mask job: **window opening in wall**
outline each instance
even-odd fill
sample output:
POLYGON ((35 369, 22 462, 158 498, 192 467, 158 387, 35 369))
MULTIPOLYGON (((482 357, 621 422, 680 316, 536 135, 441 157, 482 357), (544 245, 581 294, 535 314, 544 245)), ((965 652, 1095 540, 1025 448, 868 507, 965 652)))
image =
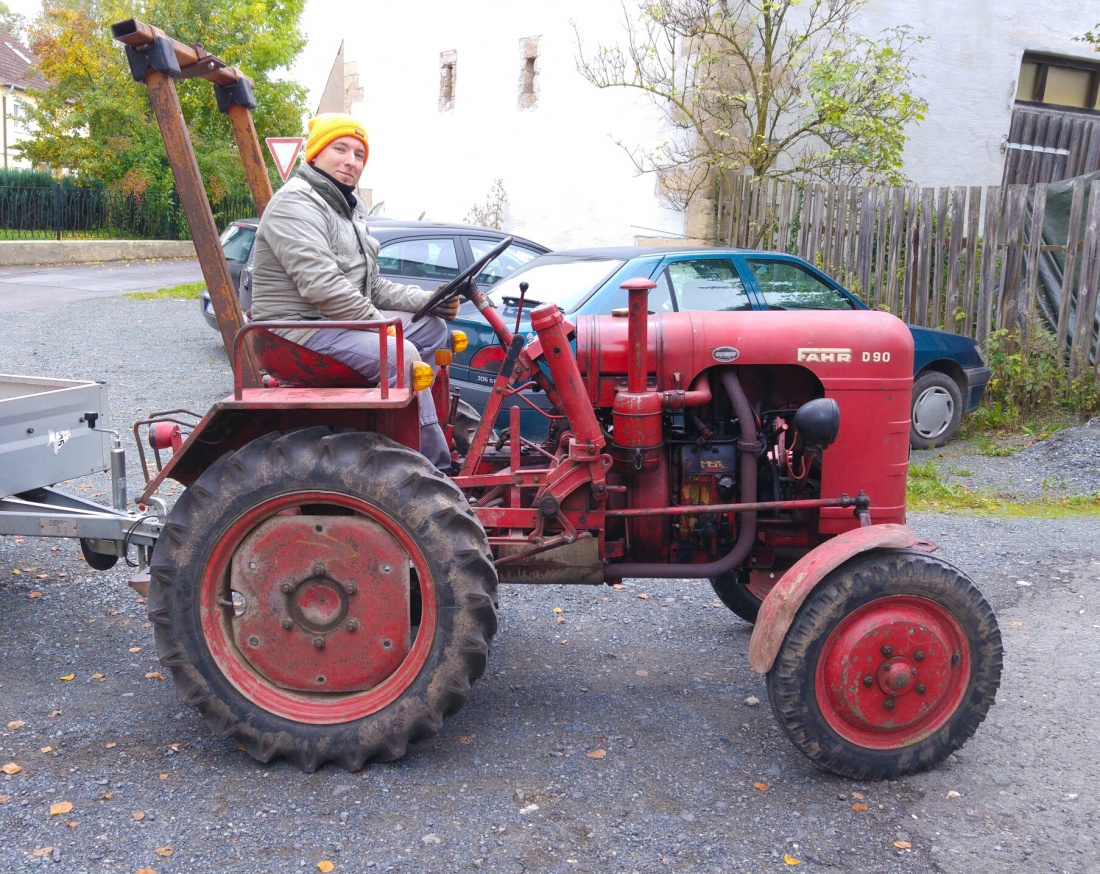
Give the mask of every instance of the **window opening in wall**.
POLYGON ((26 106, 22 100, 15 98, 13 101, 10 113, 15 129, 20 132, 29 132, 29 123, 26 106))
POLYGON ((454 107, 457 69, 457 50, 451 50, 440 53, 440 79, 438 107, 440 112, 452 111, 454 107))
POLYGON ((519 81, 518 108, 523 109, 533 108, 537 105, 538 93, 538 67, 539 37, 533 37, 520 40, 521 67, 519 81))
POLYGON ((1016 97, 1017 103, 1048 105, 1090 111, 1100 111, 1100 64, 1082 60, 1025 53, 1021 66, 1016 97))

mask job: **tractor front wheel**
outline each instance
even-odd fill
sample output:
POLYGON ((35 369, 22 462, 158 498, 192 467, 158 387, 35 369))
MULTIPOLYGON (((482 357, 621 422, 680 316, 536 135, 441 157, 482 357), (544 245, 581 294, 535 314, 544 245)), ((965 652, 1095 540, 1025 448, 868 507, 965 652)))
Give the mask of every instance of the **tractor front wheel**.
POLYGON ((943 760, 972 736, 995 699, 1002 667, 1001 637, 994 614, 973 582, 954 567, 924 552, 892 550, 867 553, 838 568, 817 586, 799 609, 767 678, 769 696, 778 721, 799 749, 815 763, 833 772, 856 779, 887 779, 923 771, 943 760))
POLYGON ((307 773, 330 761, 355 771, 369 761, 399 759, 411 742, 438 732, 443 718, 460 709, 484 667, 497 620, 494 607, 496 580, 484 531, 460 491, 419 454, 378 435, 313 428, 262 437, 214 463, 176 502, 154 551, 148 604, 160 659, 171 670, 183 701, 196 706, 218 735, 233 739, 261 762, 284 756, 307 773))
POLYGON ((739 570, 724 574, 709 580, 714 592, 721 602, 738 617, 751 624, 755 624, 763 600, 771 590, 782 574, 768 570, 739 570))

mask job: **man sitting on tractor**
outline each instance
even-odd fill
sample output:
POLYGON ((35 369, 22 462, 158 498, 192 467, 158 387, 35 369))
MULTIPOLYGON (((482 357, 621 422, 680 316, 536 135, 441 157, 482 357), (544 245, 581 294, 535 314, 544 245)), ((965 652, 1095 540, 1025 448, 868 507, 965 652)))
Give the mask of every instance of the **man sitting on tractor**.
MULTIPOLYGON (((450 335, 444 321, 454 320, 460 303, 457 297, 435 308, 433 317, 413 323, 410 317, 430 299, 433 293, 415 286, 398 284, 380 276, 377 264, 379 243, 368 234, 366 205, 354 194, 370 150, 364 126, 348 115, 327 112, 309 120, 304 163, 270 201, 258 226, 254 260, 252 317, 257 320, 374 320, 401 317, 404 331, 404 360, 407 368, 447 345, 450 335)), ((376 331, 319 328, 283 331, 285 338, 342 362, 374 382, 380 381, 380 334, 376 331)), ((450 454, 429 389, 419 392, 421 452, 440 470, 450 468, 450 454)), ((390 385, 396 381, 396 345, 389 337, 388 361, 390 385)))

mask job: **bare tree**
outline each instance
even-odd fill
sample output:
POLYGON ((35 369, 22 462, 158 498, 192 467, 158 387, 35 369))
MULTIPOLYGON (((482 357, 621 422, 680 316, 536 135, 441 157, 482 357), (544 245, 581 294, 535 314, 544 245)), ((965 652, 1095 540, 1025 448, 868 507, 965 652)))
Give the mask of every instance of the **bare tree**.
POLYGON ((667 202, 683 209, 699 189, 725 174, 751 171, 757 178, 789 176, 837 181, 901 182, 905 126, 922 121, 927 104, 911 93, 910 48, 919 41, 905 26, 890 28, 872 39, 853 30, 854 19, 864 0, 641 0, 635 20, 624 4, 626 47, 599 45, 593 54, 586 54, 577 26, 578 72, 598 88, 630 87, 646 93, 664 110, 674 135, 654 149, 621 142, 641 172, 658 172, 667 202))

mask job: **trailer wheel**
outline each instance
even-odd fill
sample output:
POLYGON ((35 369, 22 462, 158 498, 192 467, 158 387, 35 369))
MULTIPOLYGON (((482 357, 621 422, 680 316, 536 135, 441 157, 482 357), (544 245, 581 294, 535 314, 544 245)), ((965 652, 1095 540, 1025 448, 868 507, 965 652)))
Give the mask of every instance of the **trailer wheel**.
POLYGON ((160 661, 171 669, 182 700, 198 708, 219 737, 232 738, 260 762, 284 756, 307 773, 330 761, 355 771, 369 761, 400 759, 410 742, 436 734, 443 718, 459 710, 485 667, 489 643, 496 630, 496 578, 485 534, 462 493, 419 454, 378 435, 310 428, 283 435, 265 435, 213 464, 176 502, 153 553, 149 605, 160 661))
POLYGON ((950 565, 926 553, 892 550, 867 553, 838 568, 816 587, 796 615, 767 679, 769 696, 778 722, 803 753, 823 768, 854 779, 888 779, 929 769, 960 747, 976 731, 996 697, 1002 666, 1001 638, 994 614, 973 582, 950 565))
POLYGON ((769 571, 748 571, 742 570, 724 574, 709 580, 713 590, 721 602, 738 617, 751 624, 755 624, 761 604, 779 577, 773 577, 769 571))

